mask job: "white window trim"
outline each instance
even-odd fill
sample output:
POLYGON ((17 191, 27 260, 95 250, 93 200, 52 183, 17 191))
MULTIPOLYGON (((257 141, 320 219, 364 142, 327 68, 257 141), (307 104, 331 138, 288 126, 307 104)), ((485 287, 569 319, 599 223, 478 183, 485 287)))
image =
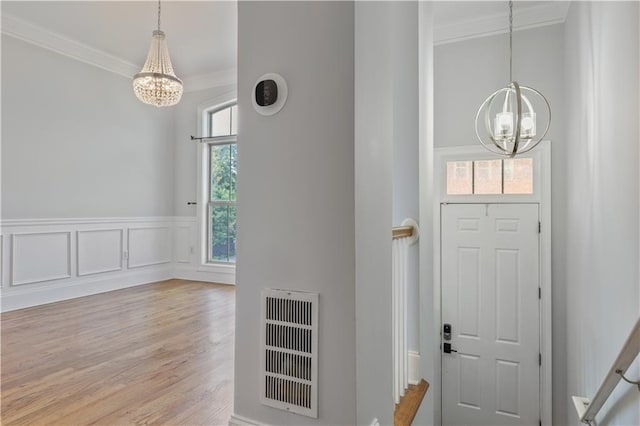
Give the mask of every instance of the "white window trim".
MULTIPOLYGON (((482 147, 474 146, 459 146, 461 147, 441 148, 435 148, 436 163, 435 161, 436 185, 435 191, 441 203, 517 203, 521 202, 542 203, 543 187, 544 183, 542 179, 544 150, 539 148, 534 149, 518 158, 533 158, 533 194, 527 194, 447 194, 446 185, 446 172, 447 162, 458 161, 475 161, 505 159, 489 152, 482 147)), ((547 145, 551 142, 545 141, 543 145, 547 145)))
MULTIPOLYGON (((232 263, 212 263, 208 262, 208 251, 207 247, 208 239, 207 234, 208 230, 207 215, 208 203, 209 201, 207 192, 208 188, 208 177, 205 172, 209 169, 206 163, 208 160, 208 148, 209 144, 203 142, 198 144, 197 151, 197 174, 196 176, 198 201, 197 208, 198 236, 197 252, 198 264, 198 271, 205 272, 216 272, 227 273, 236 270, 236 265, 232 263)), ((220 95, 214 98, 198 104, 197 111, 197 129, 199 137, 206 137, 208 130, 208 114, 212 111, 234 104, 237 99, 237 90, 231 90, 220 95)))

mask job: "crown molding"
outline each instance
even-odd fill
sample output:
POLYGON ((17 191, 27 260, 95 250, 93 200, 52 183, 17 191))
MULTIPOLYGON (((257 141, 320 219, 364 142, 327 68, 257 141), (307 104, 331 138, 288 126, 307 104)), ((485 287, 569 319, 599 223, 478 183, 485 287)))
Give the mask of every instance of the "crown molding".
POLYGON ((129 78, 139 71, 139 67, 129 62, 100 50, 61 35, 3 12, 1 22, 2 26, 1 30, 2 34, 15 38, 40 47, 114 73, 129 78))
MULTIPOLYGON (((140 67, 123 59, 54 32, 6 13, 2 13, 1 26, 1 33, 59 54, 116 74, 129 79, 139 71, 140 67)), ((210 74, 184 78, 183 80, 185 92, 191 92, 216 87, 231 85, 236 83, 237 73, 236 69, 230 69, 215 72, 210 74)))
MULTIPOLYGON (((508 21, 508 12, 486 16, 481 16, 471 19, 461 20, 442 25, 436 25, 434 29, 434 44, 439 45, 509 32, 508 21)), ((514 30, 522 30, 562 23, 566 20, 569 8, 569 1, 556 1, 514 11, 514 30)))
POLYGON ((184 92, 192 92, 210 88, 227 86, 236 84, 237 80, 237 70, 235 68, 231 69, 223 70, 208 74, 198 76, 183 78, 184 88, 184 92))

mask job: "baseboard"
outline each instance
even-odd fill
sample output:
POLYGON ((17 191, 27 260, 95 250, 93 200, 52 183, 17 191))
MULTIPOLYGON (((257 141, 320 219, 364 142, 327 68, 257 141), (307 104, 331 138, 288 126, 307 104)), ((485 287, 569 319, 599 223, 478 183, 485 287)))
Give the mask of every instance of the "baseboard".
POLYGON ((170 265, 159 265, 139 270, 128 270, 120 273, 106 274, 95 277, 81 277, 70 282, 55 284, 50 283, 44 286, 25 288, 3 289, 0 307, 3 312, 87 296, 149 283, 166 280, 172 278, 172 270, 170 265))
POLYGON ((227 268, 227 270, 221 270, 217 271, 205 270, 195 265, 177 263, 174 267, 173 274, 173 278, 197 281, 201 281, 222 284, 235 285, 235 269, 227 268))
POLYGON ((420 369, 420 353, 416 351, 408 351, 408 380, 410 384, 415 385, 419 384, 421 380, 420 369))
POLYGON ((254 420, 250 419, 234 414, 230 418, 229 422, 229 426, 267 426, 254 420))

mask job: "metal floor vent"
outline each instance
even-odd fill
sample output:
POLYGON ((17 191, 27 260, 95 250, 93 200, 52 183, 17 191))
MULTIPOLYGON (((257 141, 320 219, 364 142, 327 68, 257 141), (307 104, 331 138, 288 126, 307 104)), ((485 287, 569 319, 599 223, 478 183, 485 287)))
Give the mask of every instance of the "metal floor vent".
POLYGON ((266 289, 262 291, 262 327, 261 338, 263 390, 261 396, 261 402, 266 405, 295 413, 317 418, 317 390, 318 294, 284 290, 266 289))

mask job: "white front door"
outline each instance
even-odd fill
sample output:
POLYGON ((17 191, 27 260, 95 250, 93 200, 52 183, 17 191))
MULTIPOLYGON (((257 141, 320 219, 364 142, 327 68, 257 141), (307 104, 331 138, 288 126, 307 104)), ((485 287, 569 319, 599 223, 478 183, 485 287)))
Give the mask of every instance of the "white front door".
POLYGON ((538 204, 443 204, 441 213, 442 311, 442 326, 450 324, 450 341, 443 331, 442 342, 442 425, 538 425, 540 418, 540 368, 539 251, 538 204), (445 353, 445 344, 450 344, 451 352, 445 353))

